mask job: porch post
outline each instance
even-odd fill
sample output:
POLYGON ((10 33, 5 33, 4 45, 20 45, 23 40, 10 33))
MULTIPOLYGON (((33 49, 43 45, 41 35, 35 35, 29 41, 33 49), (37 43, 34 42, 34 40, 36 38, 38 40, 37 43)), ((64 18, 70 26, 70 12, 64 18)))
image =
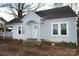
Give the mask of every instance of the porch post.
POLYGON ((3 39, 5 39, 5 35, 6 31, 5 26, 3 23, 4 28, 3 26, 4 30, 4 35, 3 39))
MULTIPOLYGON (((76 46, 78 46, 78 38, 76 38, 76 42, 76 46)), ((77 28, 76 24, 75 24, 76 28, 76 37, 78 36, 77 32, 77 28)), ((76 23, 76 22, 78 19, 78 17, 76 17, 76 19, 75 23, 76 23)))
POLYGON ((40 21, 39 23, 39 42, 40 40, 40 21))
POLYGON ((38 35, 37 33, 38 37, 37 35, 37 40, 40 41, 40 21, 38 24, 38 35))

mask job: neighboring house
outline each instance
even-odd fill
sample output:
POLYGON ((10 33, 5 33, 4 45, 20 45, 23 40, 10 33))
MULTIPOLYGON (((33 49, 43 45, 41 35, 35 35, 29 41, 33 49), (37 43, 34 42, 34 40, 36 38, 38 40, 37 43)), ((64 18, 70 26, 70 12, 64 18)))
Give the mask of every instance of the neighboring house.
POLYGON ((4 35, 5 29, 5 25, 6 21, 1 17, 0 18, 0 37, 4 35))
POLYGON ((12 32, 12 38, 20 40, 19 39, 25 40, 30 38, 35 39, 37 39, 39 41, 42 39, 49 40, 47 41, 61 42, 63 41, 68 42, 72 42, 77 43, 77 37, 76 26, 76 22, 77 16, 75 12, 68 6, 63 6, 65 7, 62 7, 51 9, 40 11, 35 12, 31 11, 28 12, 25 16, 18 18, 16 18, 7 23, 6 26, 11 27, 13 28, 11 32, 12 32))

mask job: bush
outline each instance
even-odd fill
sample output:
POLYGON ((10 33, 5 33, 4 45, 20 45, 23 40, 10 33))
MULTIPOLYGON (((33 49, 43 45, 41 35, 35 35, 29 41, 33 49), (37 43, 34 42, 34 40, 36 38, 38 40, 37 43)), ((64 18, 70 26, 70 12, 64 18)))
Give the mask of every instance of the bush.
POLYGON ((42 40, 42 44, 43 43, 47 45, 51 45, 52 43, 52 42, 44 40, 42 40))
POLYGON ((53 42, 47 41, 42 39, 40 46, 42 47, 46 47, 51 45, 52 43, 53 42))
POLYGON ((76 44, 71 42, 67 43, 68 42, 59 42, 61 43, 57 43, 56 46, 64 47, 69 48, 76 48, 76 44))

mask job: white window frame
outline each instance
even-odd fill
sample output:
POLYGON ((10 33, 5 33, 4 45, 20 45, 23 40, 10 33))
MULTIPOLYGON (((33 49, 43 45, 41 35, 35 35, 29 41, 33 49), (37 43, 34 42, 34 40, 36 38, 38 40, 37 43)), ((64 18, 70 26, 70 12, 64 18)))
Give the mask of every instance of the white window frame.
POLYGON ((68 36, 69 34, 68 22, 55 22, 57 23, 51 23, 51 35, 54 36, 68 36), (67 34, 66 35, 62 35, 61 32, 61 24, 64 24, 65 23, 66 25, 67 34), (53 32, 53 24, 58 24, 58 35, 54 35, 53 32))
POLYGON ((61 29, 60 30, 60 35, 63 36, 68 36, 69 34, 68 23, 69 22, 61 22, 60 25, 60 29, 61 27, 61 24, 66 24, 67 35, 66 33, 66 35, 62 35, 61 33, 61 29))
POLYGON ((59 34, 59 30, 58 30, 58 34, 56 35, 57 34, 54 35, 53 32, 53 24, 57 24, 58 25, 58 29, 59 29, 59 24, 57 23, 52 23, 51 26, 51 34, 52 36, 58 36, 59 34))
POLYGON ((22 27, 24 26, 20 25, 18 25, 17 28, 17 34, 22 35, 23 28, 22 30, 22 27), (18 29, 19 31, 18 27, 20 26, 21 28, 21 34, 18 33, 18 29))

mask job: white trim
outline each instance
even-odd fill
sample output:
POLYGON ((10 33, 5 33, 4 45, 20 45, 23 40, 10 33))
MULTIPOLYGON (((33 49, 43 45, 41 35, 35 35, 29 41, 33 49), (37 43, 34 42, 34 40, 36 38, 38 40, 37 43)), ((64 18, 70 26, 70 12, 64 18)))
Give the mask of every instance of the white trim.
POLYGON ((68 23, 69 22, 61 22, 60 24, 60 28, 61 28, 61 24, 65 23, 67 27, 66 26, 67 34, 65 35, 61 35, 61 29, 60 30, 60 36, 68 36, 69 34, 68 23))
POLYGON ((39 27, 39 35, 38 33, 39 40, 40 42, 40 22, 38 23, 39 27))
POLYGON ((76 31, 76 46, 78 46, 77 34, 77 30, 76 21, 78 20, 78 16, 75 21, 76 31))
POLYGON ((37 39, 39 42, 39 29, 38 26, 39 28, 39 23, 37 23, 37 39))
POLYGON ((51 23, 51 35, 54 36, 68 36, 69 35, 69 31, 68 22, 58 22, 54 23, 51 23), (61 24, 64 24, 62 23, 66 23, 67 27, 67 34, 65 35, 61 35, 61 24), (53 32, 53 24, 58 24, 58 35, 54 35, 53 32))
POLYGON ((61 34, 61 23, 58 23, 58 33, 60 37, 61 34))
MULTIPOLYGON (((53 32, 53 24, 57 24, 58 26, 58 30, 59 28, 59 27, 58 23, 52 23, 51 26, 51 35, 54 36, 58 36, 59 34, 58 32, 58 35, 54 35, 53 32)), ((59 33, 59 30, 58 31, 59 33)))
POLYGON ((37 40, 40 41, 40 24, 41 26, 40 22, 36 24, 38 25, 37 29, 38 27, 37 34, 37 40))

